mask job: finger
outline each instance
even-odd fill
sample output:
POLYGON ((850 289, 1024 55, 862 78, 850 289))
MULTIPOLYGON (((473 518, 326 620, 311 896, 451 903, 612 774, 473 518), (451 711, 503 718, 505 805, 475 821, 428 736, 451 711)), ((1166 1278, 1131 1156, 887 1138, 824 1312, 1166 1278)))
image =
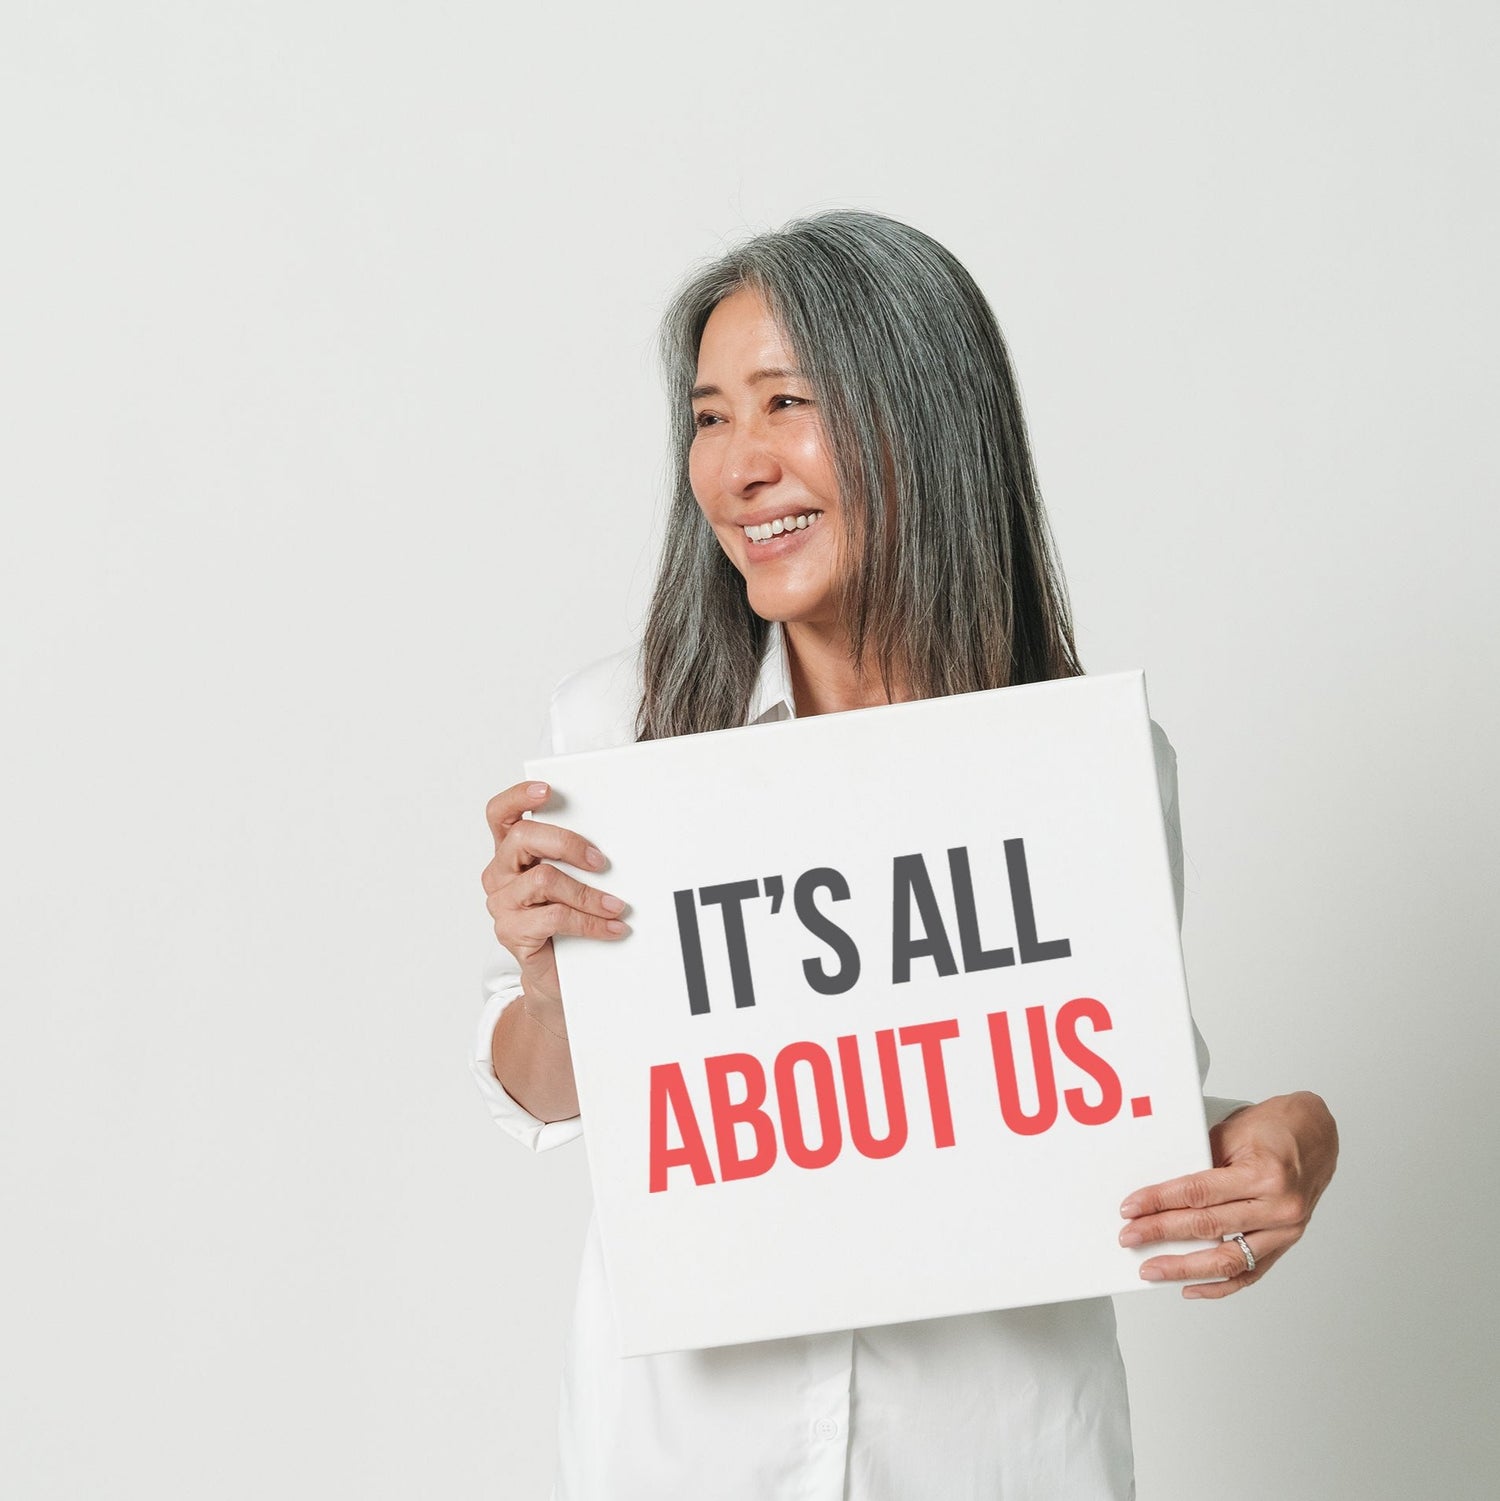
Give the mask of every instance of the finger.
POLYGON ((517 906, 535 906, 559 904, 590 914, 606 918, 618 918, 626 905, 622 899, 578 880, 551 864, 541 863, 536 865, 512 882, 508 898, 517 906))
POLYGON ((1219 1204, 1256 1197, 1257 1175, 1253 1168, 1239 1163, 1209 1169, 1139 1189, 1127 1197, 1120 1207, 1121 1216, 1128 1219, 1175 1209, 1206 1209, 1219 1204))
POLYGON ((1127 1247, 1162 1241, 1217 1240, 1224 1235, 1247 1230, 1253 1226, 1266 1227, 1272 1222, 1267 1219, 1264 1206, 1255 1200, 1243 1199, 1196 1209, 1170 1210, 1129 1220, 1119 1234, 1119 1244, 1127 1247))
POLYGON ((627 936, 630 931, 629 925, 619 919, 600 917, 560 904, 530 908, 517 929, 518 934, 533 952, 550 938, 558 936, 593 938, 611 940, 627 936))
POLYGON ((1182 1287, 1182 1296, 1191 1298, 1216 1299, 1230 1295, 1261 1280, 1269 1269, 1277 1263, 1288 1247, 1276 1250, 1256 1253, 1256 1264, 1253 1270, 1247 1269, 1230 1278, 1220 1282, 1195 1283, 1182 1287))
POLYGON ((1276 1252, 1263 1257, 1258 1255, 1254 1270, 1245 1270, 1233 1277, 1221 1281, 1201 1283, 1191 1283, 1181 1289, 1183 1298, 1204 1299, 1221 1299, 1252 1285, 1259 1281, 1284 1252, 1276 1252))
MULTIPOLYGON (((1228 1241, 1209 1249, 1184 1255, 1155 1257, 1141 1264, 1138 1274, 1146 1281, 1181 1281, 1236 1278, 1249 1272, 1245 1258, 1237 1242, 1228 1241)), ((1261 1230, 1245 1234, 1259 1269, 1263 1260, 1272 1258, 1287 1249, 1297 1236, 1285 1230, 1261 1230)))
POLYGON ((630 926, 617 916, 581 910, 563 903, 540 904, 519 906, 502 893, 491 897, 488 903, 496 936, 499 942, 520 961, 532 957, 559 933, 580 936, 614 938, 624 936, 631 931, 630 926))
POLYGON ((1144 1246, 1158 1240, 1210 1240, 1250 1229, 1302 1229, 1308 1222, 1308 1204, 1295 1193, 1258 1193, 1250 1198, 1232 1199, 1224 1204, 1211 1204, 1200 1210, 1163 1210, 1158 1214, 1144 1214, 1137 1219, 1127 1220, 1120 1234, 1121 1246, 1144 1246))
POLYGON ((500 845, 506 834, 525 814, 543 805, 550 795, 550 787, 544 782, 533 781, 515 784, 492 797, 486 805, 486 819, 494 837, 495 848, 498 854, 500 845))
POLYGON ((532 819, 524 819, 513 824, 497 849, 497 857, 507 862, 516 871, 526 870, 542 859, 561 860, 580 869, 601 870, 607 865, 606 856, 582 836, 569 829, 532 819))

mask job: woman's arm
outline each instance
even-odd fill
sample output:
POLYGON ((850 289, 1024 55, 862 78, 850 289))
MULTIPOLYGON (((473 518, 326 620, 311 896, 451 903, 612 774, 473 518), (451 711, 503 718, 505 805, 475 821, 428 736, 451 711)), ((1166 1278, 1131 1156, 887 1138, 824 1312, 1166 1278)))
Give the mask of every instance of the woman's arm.
POLYGON ((523 993, 502 1010, 492 1033, 491 1070, 508 1094, 539 1120, 549 1122, 576 1117, 579 1109, 563 1007, 533 1000, 523 993))
POLYGON ((615 939, 630 931, 619 916, 625 905, 620 899, 569 876, 549 861, 563 860, 577 868, 598 871, 607 865, 602 853, 573 831, 526 817, 546 803, 552 791, 544 782, 519 783, 492 798, 485 812, 494 838, 494 855, 481 876, 497 940, 511 954, 517 966, 521 991, 498 1016, 490 1043, 491 1069, 506 1093, 532 1115, 545 1122, 569 1119, 580 1113, 553 949, 554 934, 615 939))
MULTIPOLYGON (((1228 1281, 1184 1287, 1184 1296, 1219 1298, 1254 1283, 1303 1235, 1316 1203, 1334 1174, 1338 1152, 1338 1130, 1325 1102, 1316 1094, 1300 1091, 1255 1104, 1204 1096, 1214 1168, 1132 1192, 1120 1209, 1127 1222, 1120 1235, 1121 1245, 1133 1246, 1168 1240, 1217 1239, 1226 1234, 1243 1233, 1256 1262, 1252 1271, 1238 1242, 1187 1256, 1157 1257, 1142 1263, 1141 1274, 1147 1281, 1222 1277, 1228 1281)), ((1182 922, 1185 886, 1175 750, 1158 723, 1151 725, 1179 926, 1182 922)), ((1208 1052, 1195 1024, 1201 1080, 1207 1082, 1208 1052)))

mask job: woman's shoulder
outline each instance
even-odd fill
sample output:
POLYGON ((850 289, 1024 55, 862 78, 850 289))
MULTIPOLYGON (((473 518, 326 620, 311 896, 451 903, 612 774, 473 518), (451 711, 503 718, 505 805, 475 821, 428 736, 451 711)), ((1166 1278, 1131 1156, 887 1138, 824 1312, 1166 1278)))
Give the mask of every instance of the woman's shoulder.
POLYGON ((551 693, 549 724, 553 753, 560 754, 610 748, 635 742, 635 718, 641 696, 641 652, 639 642, 584 665, 566 674, 551 693))

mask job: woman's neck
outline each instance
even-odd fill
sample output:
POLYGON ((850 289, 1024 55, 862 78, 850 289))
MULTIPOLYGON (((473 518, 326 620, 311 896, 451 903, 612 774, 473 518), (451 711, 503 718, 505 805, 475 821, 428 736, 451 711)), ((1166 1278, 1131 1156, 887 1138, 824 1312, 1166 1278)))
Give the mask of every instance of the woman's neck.
POLYGON ((847 637, 844 632, 802 622, 788 622, 784 627, 790 677, 798 717, 834 712, 904 701, 912 696, 899 674, 893 683, 893 695, 888 698, 878 668, 852 661, 847 637))

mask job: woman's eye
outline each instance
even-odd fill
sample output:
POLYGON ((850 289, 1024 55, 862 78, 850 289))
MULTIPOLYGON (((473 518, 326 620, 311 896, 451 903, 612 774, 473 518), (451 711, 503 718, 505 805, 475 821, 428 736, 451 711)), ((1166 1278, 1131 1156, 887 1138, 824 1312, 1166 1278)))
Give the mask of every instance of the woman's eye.
POLYGON ((706 427, 719 420, 717 416, 710 412, 701 412, 694 415, 694 427, 701 429, 706 427))
POLYGON ((779 395, 771 399, 771 404, 773 408, 777 407, 779 403, 786 402, 795 405, 805 404, 806 399, 788 395, 779 395))

